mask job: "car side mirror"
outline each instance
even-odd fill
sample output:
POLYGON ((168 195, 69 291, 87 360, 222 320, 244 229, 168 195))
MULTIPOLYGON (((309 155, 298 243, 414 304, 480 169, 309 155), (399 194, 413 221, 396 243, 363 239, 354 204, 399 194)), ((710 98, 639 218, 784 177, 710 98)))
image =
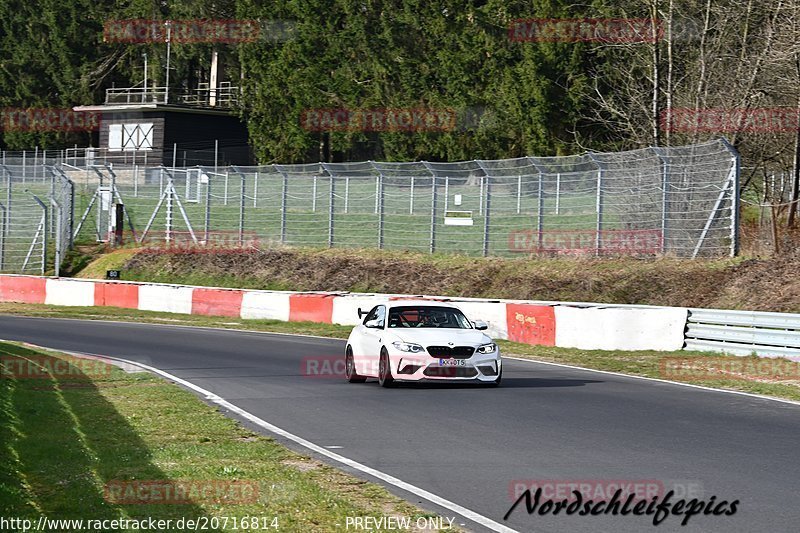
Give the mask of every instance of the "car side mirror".
POLYGON ((359 319, 360 319, 368 312, 363 311, 359 306, 357 309, 359 319))
POLYGON ((481 320, 475 320, 474 325, 476 330, 486 330, 488 329, 488 325, 485 321, 481 320))
POLYGON ((365 323, 365 327, 370 328, 374 328, 378 329, 382 328, 382 324, 380 319, 372 319, 374 320, 370 320, 365 323))

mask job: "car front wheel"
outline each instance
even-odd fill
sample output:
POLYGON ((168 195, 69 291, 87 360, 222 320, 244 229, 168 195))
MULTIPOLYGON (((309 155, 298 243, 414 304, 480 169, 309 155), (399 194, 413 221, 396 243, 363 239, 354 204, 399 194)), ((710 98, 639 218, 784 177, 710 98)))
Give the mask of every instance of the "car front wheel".
POLYGON ((360 376, 357 372, 352 351, 352 349, 349 345, 346 350, 345 364, 346 378, 348 382, 353 383, 362 383, 366 381, 366 377, 360 376))

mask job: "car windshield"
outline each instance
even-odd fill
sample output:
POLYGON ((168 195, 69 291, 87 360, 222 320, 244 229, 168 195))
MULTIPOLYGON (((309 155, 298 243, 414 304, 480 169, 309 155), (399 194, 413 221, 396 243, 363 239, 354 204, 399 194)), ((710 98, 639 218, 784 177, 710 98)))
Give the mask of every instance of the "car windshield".
POLYGON ((436 306, 403 306, 390 308, 389 317, 388 328, 440 328, 463 329, 471 329, 472 325, 462 312, 456 308, 436 306))

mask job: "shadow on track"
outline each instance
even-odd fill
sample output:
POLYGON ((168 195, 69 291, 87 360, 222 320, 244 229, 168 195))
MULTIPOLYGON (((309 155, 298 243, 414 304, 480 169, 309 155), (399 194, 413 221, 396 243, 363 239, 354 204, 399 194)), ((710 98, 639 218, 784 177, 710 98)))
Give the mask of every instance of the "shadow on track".
MULTIPOLYGON (((575 387, 584 386, 588 384, 603 383, 601 380, 561 379, 527 378, 512 378, 503 378, 501 385, 496 390, 519 388, 541 388, 564 387, 575 387)), ((395 387, 406 389, 490 389, 495 388, 485 384, 470 382, 398 382, 395 387)), ((370 379, 367 383, 369 385, 379 386, 377 382, 370 379)))

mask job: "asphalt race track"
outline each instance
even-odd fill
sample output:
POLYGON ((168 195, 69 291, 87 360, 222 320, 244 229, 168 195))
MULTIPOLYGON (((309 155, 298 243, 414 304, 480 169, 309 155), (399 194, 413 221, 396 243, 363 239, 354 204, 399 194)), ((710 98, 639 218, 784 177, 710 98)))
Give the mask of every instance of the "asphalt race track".
MULTIPOLYGON (((404 385, 394 389, 381 389, 376 382, 349 384, 342 379, 305 376, 304 357, 342 357, 344 341, 257 333, 151 325, 1 316, 0 337, 60 349, 113 356, 151 365, 206 389, 274 425, 323 447, 336 446, 335 452, 417 486, 518 531, 650 531, 788 532, 800 529, 800 508, 796 496, 800 482, 800 406, 607 374, 506 359, 503 385, 498 389, 464 386, 404 385), (680 516, 669 516, 656 528, 650 516, 528 515, 523 502, 505 522, 502 518, 512 504, 513 483, 520 480, 578 482, 626 480, 654 483, 691 492, 676 497, 740 501, 735 516, 696 515, 683 528, 680 516)), ((455 514, 391 486, 392 491, 448 517, 455 514)), ((469 531, 487 531, 484 527, 457 516, 469 531)))

